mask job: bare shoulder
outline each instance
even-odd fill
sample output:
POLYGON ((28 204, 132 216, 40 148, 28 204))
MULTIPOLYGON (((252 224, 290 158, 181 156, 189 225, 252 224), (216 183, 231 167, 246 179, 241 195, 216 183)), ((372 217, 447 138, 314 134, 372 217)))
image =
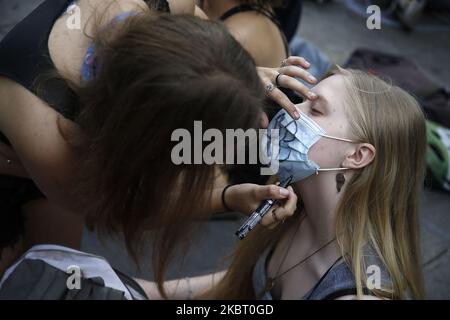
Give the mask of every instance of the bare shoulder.
POLYGON ((72 14, 63 14, 56 20, 48 39, 48 45, 51 58, 56 68, 63 77, 74 83, 79 83, 80 79, 80 68, 88 47, 95 36, 98 30, 104 28, 118 15, 125 12, 143 12, 149 9, 143 0, 79 0, 76 2, 77 8, 72 14))
MULTIPOLYGON (((148 5, 142 0, 81 0, 87 2, 90 6, 95 8, 101 12, 105 12, 112 19, 114 16, 123 12, 148 12, 149 10, 148 5)), ((187 14, 194 15, 196 9, 195 0, 179 0, 175 1, 169 1, 169 6, 172 14, 187 14)))
POLYGON ((231 32, 239 38, 248 38, 248 40, 253 39, 251 36, 253 36, 257 33, 267 34, 267 32, 270 28, 269 29, 269 24, 265 18, 261 15, 257 13, 252 11, 242 12, 238 14, 232 16, 225 20, 225 25, 229 28, 231 32))
POLYGON ((195 0, 179 0, 175 1, 169 1, 169 5, 171 12, 171 14, 177 15, 179 14, 183 14, 194 15, 197 9, 196 10, 195 0))
MULTIPOLYGON (((107 6, 115 5, 118 10, 123 12, 134 11, 149 11, 147 4, 142 0, 110 0, 106 1, 102 0, 85 0, 93 3, 97 7, 102 7, 100 6, 109 7, 107 6)), ((178 0, 174 1, 168 1, 170 9, 172 14, 187 14, 194 15, 196 4, 195 0, 178 0)))
POLYGON ((110 23, 111 20, 118 15, 125 12, 146 12, 149 10, 147 4, 142 0, 81 0, 80 4, 82 11, 84 7, 84 9, 88 15, 93 15, 93 23, 100 27, 103 27, 110 23))
POLYGON ((280 63, 285 57, 285 51, 283 39, 280 31, 277 26, 264 16, 256 12, 248 11, 232 16, 226 20, 225 25, 227 26, 231 33, 252 56, 255 60, 258 66, 273 67, 278 67, 280 63))

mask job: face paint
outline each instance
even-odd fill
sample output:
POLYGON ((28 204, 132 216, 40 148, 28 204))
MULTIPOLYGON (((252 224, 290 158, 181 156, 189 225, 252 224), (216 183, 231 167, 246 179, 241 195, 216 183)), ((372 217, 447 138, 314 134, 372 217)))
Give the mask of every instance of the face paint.
POLYGON ((300 111, 300 118, 297 120, 292 119, 285 110, 280 110, 272 120, 267 129, 267 133, 263 143, 267 143, 266 147, 268 159, 276 159, 280 162, 278 174, 281 180, 293 175, 293 182, 304 179, 315 173, 317 174, 321 171, 335 171, 346 170, 350 168, 332 168, 322 169, 314 162, 308 158, 308 153, 312 146, 322 137, 342 141, 353 143, 357 143, 356 141, 327 135, 324 129, 319 126, 314 120, 310 118, 304 113, 300 111), (272 144, 277 142, 272 141, 271 130, 275 129, 279 129, 279 143, 278 154, 274 154, 274 149, 272 144))

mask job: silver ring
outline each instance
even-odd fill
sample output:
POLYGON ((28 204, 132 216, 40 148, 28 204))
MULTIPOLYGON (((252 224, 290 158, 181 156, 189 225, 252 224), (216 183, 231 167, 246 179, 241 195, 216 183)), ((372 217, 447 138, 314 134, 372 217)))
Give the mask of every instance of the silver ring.
POLYGON ((11 164, 13 162, 9 159, 7 159, 6 162, 7 164, 11 164))
POLYGON ((266 94, 268 94, 272 92, 275 88, 275 87, 272 83, 268 83, 265 88, 266 92, 266 94))
POLYGON ((287 59, 284 59, 281 64, 281 67, 286 67, 287 65, 287 59))

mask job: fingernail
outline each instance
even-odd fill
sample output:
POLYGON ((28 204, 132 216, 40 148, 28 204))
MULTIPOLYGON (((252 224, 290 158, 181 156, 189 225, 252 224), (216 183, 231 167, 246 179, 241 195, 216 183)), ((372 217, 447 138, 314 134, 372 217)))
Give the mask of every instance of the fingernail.
POLYGON ((308 75, 308 79, 313 82, 316 82, 317 80, 314 76, 310 75, 309 77, 308 75))
POLYGON ((309 98, 312 99, 316 99, 317 97, 317 95, 313 92, 309 92, 308 95, 309 98))
POLYGON ((289 196, 289 191, 287 189, 281 188, 279 189, 280 195, 285 196, 289 196))
POLYGON ((300 114, 296 111, 294 111, 294 115, 295 119, 299 119, 300 118, 300 114))
POLYGON ((310 63, 305 59, 303 59, 306 66, 309 67, 310 65, 310 63))

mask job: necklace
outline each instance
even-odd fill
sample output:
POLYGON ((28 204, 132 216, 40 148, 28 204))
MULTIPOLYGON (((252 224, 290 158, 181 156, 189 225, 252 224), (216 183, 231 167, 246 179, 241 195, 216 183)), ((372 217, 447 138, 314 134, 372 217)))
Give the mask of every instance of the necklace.
POLYGON ((335 237, 324 244, 301 260, 290 267, 286 270, 281 273, 279 273, 282 266, 292 245, 294 239, 306 215, 305 215, 300 219, 298 228, 291 237, 289 243, 288 247, 285 252, 282 260, 281 261, 275 276, 266 278, 266 284, 264 292, 270 292, 274 286, 276 280, 280 278, 287 273, 300 265, 306 261, 314 255, 332 243, 336 239, 335 237))

